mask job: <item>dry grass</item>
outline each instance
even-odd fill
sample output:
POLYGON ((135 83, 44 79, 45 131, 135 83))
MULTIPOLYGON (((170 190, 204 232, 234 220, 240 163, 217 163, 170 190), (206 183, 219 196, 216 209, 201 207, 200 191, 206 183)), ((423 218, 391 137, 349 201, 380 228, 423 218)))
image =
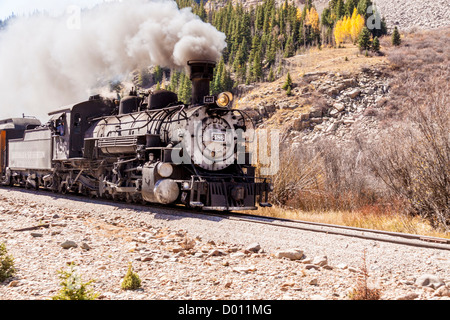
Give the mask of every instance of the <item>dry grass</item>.
POLYGON ((299 220, 312 222, 323 223, 362 228, 392 232, 415 234, 433 237, 450 238, 450 233, 439 232, 432 228, 429 222, 419 217, 413 217, 399 213, 369 213, 362 211, 328 211, 308 212, 292 209, 288 209, 275 206, 271 208, 261 208, 254 214, 271 217, 299 220))
MULTIPOLYGON (((346 44, 344 48, 324 48, 320 50, 316 48, 311 48, 303 55, 299 55, 289 59, 289 62, 296 66, 296 73, 301 75, 310 72, 316 72, 327 71, 325 72, 351 73, 360 71, 362 66, 373 66, 387 63, 386 57, 382 56, 374 56, 368 58, 361 54, 358 47, 352 44, 346 44)), ((294 81, 297 80, 293 78, 294 81)))

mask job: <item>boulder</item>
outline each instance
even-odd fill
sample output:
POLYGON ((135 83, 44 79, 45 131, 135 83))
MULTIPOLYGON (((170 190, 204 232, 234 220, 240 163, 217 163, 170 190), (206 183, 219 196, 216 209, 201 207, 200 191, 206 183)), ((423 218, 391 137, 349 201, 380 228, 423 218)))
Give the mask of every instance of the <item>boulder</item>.
POLYGON ((339 112, 341 112, 345 110, 345 105, 341 103, 335 103, 333 106, 333 108, 339 112))
POLYGON ((280 259, 282 258, 286 258, 290 260, 300 260, 303 256, 303 251, 297 248, 294 248, 290 249, 277 251, 275 256, 280 259))
POLYGON ((308 121, 302 121, 301 119, 297 119, 294 121, 293 128, 294 130, 299 131, 300 131, 309 127, 310 126, 310 122, 308 121))
POLYGON ((424 287, 429 287, 435 289, 436 289, 444 285, 445 285, 444 281, 435 275, 429 274, 425 274, 417 278, 415 283, 417 286, 424 287))
POLYGON ((322 117, 323 115, 323 110, 320 108, 312 108, 309 114, 309 118, 315 118, 322 117))
POLYGON ((348 96, 353 99, 354 99, 360 95, 361 94, 361 90, 359 89, 353 89, 353 90, 347 93, 347 97, 348 96))
POLYGON ((73 241, 69 240, 66 241, 62 243, 61 242, 61 247, 65 249, 74 248, 78 247, 77 243, 73 241))
POLYGON ((247 250, 251 252, 257 253, 261 248, 260 244, 258 243, 254 243, 250 244, 250 245, 246 247, 246 251, 247 250))
POLYGON ((327 256, 323 255, 321 256, 317 256, 312 260, 312 264, 319 266, 324 266, 328 264, 328 261, 327 256))

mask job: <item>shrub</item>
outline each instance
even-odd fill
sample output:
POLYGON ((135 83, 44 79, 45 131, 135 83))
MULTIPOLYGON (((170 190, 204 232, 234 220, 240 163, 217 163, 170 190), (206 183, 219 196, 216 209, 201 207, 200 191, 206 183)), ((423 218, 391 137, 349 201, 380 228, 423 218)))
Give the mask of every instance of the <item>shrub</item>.
POLYGON ((4 243, 0 243, 0 282, 2 282, 11 277, 14 276, 14 275, 16 271, 14 267, 14 260, 12 256, 8 255, 7 248, 6 250, 6 246, 4 243))
POLYGON ((321 183, 320 181, 320 175, 322 171, 319 155, 312 154, 310 150, 300 145, 297 149, 287 148, 280 153, 280 166, 284 170, 279 170, 277 174, 271 178, 274 186, 274 190, 271 194, 271 199, 275 204, 284 206, 292 203, 292 198, 296 198, 301 190, 316 190, 321 183))
POLYGON ((141 280, 138 274, 134 272, 133 273, 132 265, 130 262, 127 273, 122 281, 121 286, 122 290, 135 290, 140 288, 141 286, 141 280))
POLYGON ((70 271, 62 270, 58 271, 61 282, 60 284, 62 287, 60 291, 57 295, 52 297, 52 300, 95 300, 100 294, 95 293, 88 289, 88 286, 94 281, 92 280, 83 284, 81 277, 75 271, 75 264, 70 264, 70 271))
POLYGON ((368 282, 369 275, 368 272, 366 257, 366 250, 364 250, 363 260, 361 269, 361 273, 359 274, 355 288, 349 293, 349 298, 352 300, 381 300, 381 292, 379 289, 371 288, 369 287, 368 282))
POLYGON ((427 80, 426 86, 421 82, 406 84, 410 90, 407 103, 411 109, 401 122, 386 131, 376 146, 372 144, 366 146, 366 150, 371 150, 370 162, 372 169, 396 195, 407 201, 407 213, 427 219, 435 227, 442 227, 446 230, 450 231, 450 136, 448 132, 450 125, 450 114, 448 110, 448 85, 439 79, 427 80))

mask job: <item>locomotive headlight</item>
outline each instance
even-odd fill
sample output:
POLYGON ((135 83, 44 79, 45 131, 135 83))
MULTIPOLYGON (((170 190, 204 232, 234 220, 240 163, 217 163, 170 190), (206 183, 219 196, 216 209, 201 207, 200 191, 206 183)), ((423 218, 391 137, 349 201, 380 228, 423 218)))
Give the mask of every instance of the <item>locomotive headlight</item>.
POLYGON ((189 190, 190 188, 190 183, 185 181, 185 182, 182 183, 182 189, 185 190, 189 190))
POLYGON ((157 167, 157 171, 160 176, 164 178, 166 178, 170 177, 173 173, 173 168, 171 164, 169 163, 159 163, 157 167))
POLYGON ((229 92, 225 92, 220 94, 219 95, 217 99, 217 102, 216 102, 218 106, 223 107, 227 107, 233 100, 233 94, 229 92))

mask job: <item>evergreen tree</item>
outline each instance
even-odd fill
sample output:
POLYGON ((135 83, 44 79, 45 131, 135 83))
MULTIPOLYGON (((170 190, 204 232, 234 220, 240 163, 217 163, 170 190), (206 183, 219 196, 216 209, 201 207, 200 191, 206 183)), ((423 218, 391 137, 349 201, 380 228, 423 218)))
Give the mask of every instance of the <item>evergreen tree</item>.
POLYGON ((371 7, 373 4, 371 0, 359 0, 357 7, 358 13, 364 16, 364 17, 367 22, 367 19, 371 13, 369 14, 367 11, 370 5, 371 7))
POLYGON ((263 74, 262 69, 262 65, 261 54, 258 50, 258 52, 256 52, 252 65, 251 71, 252 75, 251 79, 253 80, 251 81, 260 81, 262 78, 263 74))
POLYGON ((191 82, 188 76, 183 72, 181 75, 180 82, 179 90, 178 94, 180 101, 185 102, 183 103, 188 104, 190 103, 191 95, 191 82))
POLYGON ((159 65, 154 68, 153 75, 155 82, 161 82, 162 80, 163 75, 163 71, 161 67, 159 65))
POLYGON ((287 41, 284 53, 284 58, 288 58, 293 56, 294 54, 294 49, 293 38, 294 37, 290 36, 287 41))
POLYGON ((204 6, 204 0, 201 0, 199 6, 198 4, 198 8, 194 13, 200 17, 202 21, 206 22, 207 18, 207 14, 205 9, 204 6))
POLYGON ((342 0, 338 0, 336 4, 334 13, 335 13, 337 19, 340 19, 345 16, 345 12, 344 1, 342 0))
POLYGON ((211 90, 213 94, 217 94, 224 91, 224 88, 222 87, 223 83, 222 78, 225 67, 225 64, 223 58, 222 58, 219 63, 215 70, 214 78, 212 82, 212 86, 211 90))
POLYGON ((174 92, 178 92, 179 85, 180 73, 175 70, 171 70, 170 83, 167 89, 170 91, 174 92))
POLYGON ((221 75, 220 78, 220 88, 222 89, 221 92, 226 91, 231 91, 231 90, 233 87, 233 82, 229 73, 225 65, 224 65, 222 69, 221 75))
POLYGON ((347 0, 344 7, 345 9, 345 15, 350 17, 353 13, 354 9, 356 8, 358 4, 358 0, 347 0))
POLYGON ((288 72, 285 83, 283 84, 282 89, 285 90, 292 89, 292 85, 293 85, 292 79, 289 72, 288 72))
POLYGON ((371 45, 370 36, 371 36, 370 32, 367 27, 364 27, 361 32, 359 38, 358 44, 361 51, 366 50, 366 51, 370 49, 371 45))
POLYGON ((397 27, 395 27, 393 32, 392 35, 392 39, 391 37, 392 43, 395 46, 399 46, 401 43, 401 37, 397 27))
POLYGON ((269 74, 268 81, 271 82, 275 81, 274 72, 273 73, 273 69, 271 66, 269 74))
POLYGON ((380 51, 380 43, 377 36, 373 39, 372 46, 372 51, 373 51, 377 53, 381 52, 380 51))

